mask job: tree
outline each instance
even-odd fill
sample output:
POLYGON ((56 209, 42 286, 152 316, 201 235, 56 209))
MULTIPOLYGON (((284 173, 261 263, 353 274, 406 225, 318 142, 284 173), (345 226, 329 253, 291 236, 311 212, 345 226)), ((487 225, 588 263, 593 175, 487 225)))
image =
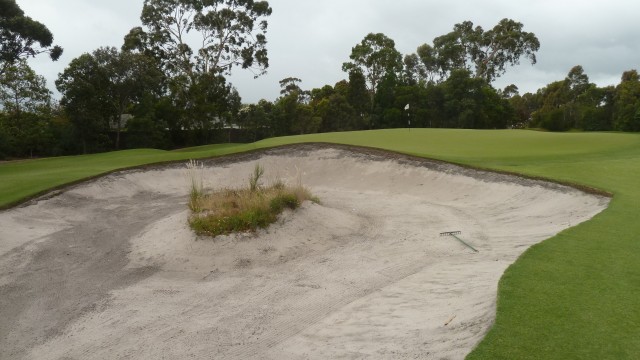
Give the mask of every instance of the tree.
POLYGON ((519 91, 518 87, 514 84, 510 84, 505 87, 501 92, 501 94, 504 98, 509 99, 514 97, 515 96, 519 96, 519 91))
POLYGON ((3 133, 11 139, 13 155, 19 156, 28 155, 32 157, 35 152, 46 152, 46 144, 50 143, 52 137, 49 124, 51 118, 50 113, 51 92, 47 89, 45 79, 34 72, 23 58, 7 68, 0 78, 0 108, 4 113, 3 121, 0 125, 3 129, 3 133))
POLYGON ((273 12, 267 1, 239 0, 145 0, 141 16, 143 27, 133 28, 125 38, 125 49, 137 49, 155 54, 158 59, 162 59, 167 70, 176 75, 186 75, 193 79, 195 73, 212 73, 216 75, 230 74, 232 68, 238 66, 244 69, 251 69, 256 76, 264 74, 268 65, 266 45, 266 33, 268 24, 265 18, 273 12), (197 48, 192 48, 188 41, 193 31, 201 37, 197 48))
POLYGON ((438 78, 438 70, 437 55, 433 47, 427 44, 423 44, 417 48, 416 53, 404 56, 405 76, 404 82, 409 85, 421 84, 423 86, 435 83, 438 78))
POLYGON ((427 44, 423 44, 417 48, 416 55, 420 61, 419 68, 419 76, 425 83, 429 84, 435 82, 438 70, 437 55, 435 49, 431 46, 427 44))
POLYGON ((274 124, 272 130, 276 136, 295 134, 301 134, 317 132, 320 125, 318 119, 314 119, 313 112, 310 105, 306 104, 300 102, 300 98, 298 93, 295 91, 290 94, 279 98, 274 105, 273 110, 273 118, 274 124))
MULTIPOLYGON (((536 95, 529 94, 532 101, 526 106, 532 120, 532 125, 555 131, 565 131, 572 128, 592 131, 597 130, 611 130, 614 104, 616 92, 612 87, 600 88, 590 82, 582 67, 578 64, 570 70, 564 80, 551 83, 539 90, 536 95)), ((517 109, 518 116, 521 116, 523 104, 517 104, 521 99, 515 99, 512 103, 517 109)))
POLYGON ((565 81, 570 92, 570 97, 574 100, 588 89, 589 85, 589 78, 585 73, 583 67, 579 65, 572 68, 567 75, 565 81))
POLYGON ((346 131, 360 130, 364 128, 361 118, 349 103, 345 97, 345 96, 339 93, 335 93, 321 100, 316 107, 316 113, 322 120, 322 125, 320 129, 323 132, 346 131))
POLYGON ((521 57, 527 58, 533 65, 537 62, 535 53, 539 50, 540 44, 535 34, 523 31, 523 24, 510 19, 505 18, 490 30, 486 31, 480 26, 474 27, 473 22, 467 21, 455 25, 453 31, 449 33, 436 38, 433 42, 433 50, 427 51, 426 63, 432 65, 436 64, 441 77, 446 77, 453 69, 467 69, 473 72, 475 77, 483 79, 489 83, 506 72, 506 67, 519 64, 521 57))
POLYGON ((53 35, 44 24, 36 21, 25 15, 15 0, 0 0, 0 75, 4 73, 12 64, 21 59, 35 56, 42 53, 48 53, 53 61, 57 60, 61 56, 63 49, 59 46, 52 46, 53 40, 53 35))
POLYGON ((410 54, 405 56, 403 60, 404 66, 404 70, 402 80, 405 84, 410 85, 414 85, 424 80, 424 72, 421 65, 419 57, 415 54, 410 54))
POLYGON ((612 85, 602 88, 595 86, 595 84, 590 84, 590 86, 581 97, 579 100, 582 105, 581 114, 581 120, 579 128, 588 131, 604 131, 613 129, 612 123, 615 89, 612 85))
POLYGON ((460 128, 491 129, 506 127, 513 117, 513 112, 507 101, 492 87, 482 79, 475 77, 467 70, 455 70, 447 80, 441 84, 444 96, 444 102, 443 106, 446 117, 450 121, 445 127, 460 128))
POLYGON ((98 48, 91 54, 85 54, 73 60, 56 81, 57 88, 63 95, 62 102, 65 106, 72 122, 77 130, 83 143, 83 151, 87 152, 87 141, 107 132, 111 126, 116 130, 115 149, 120 148, 120 135, 122 128, 122 115, 126 113, 133 104, 142 99, 145 94, 154 92, 159 94, 163 75, 157 67, 155 61, 144 55, 125 52, 119 52, 116 48, 98 48))
POLYGON ((537 94, 529 93, 511 96, 508 100, 514 112, 514 120, 512 124, 509 124, 514 128, 527 128, 531 123, 533 112, 539 109, 540 98, 537 94))
POLYGON ((279 81, 281 89, 280 94, 285 97, 292 95, 297 96, 299 102, 304 103, 308 102, 311 95, 309 91, 305 91, 301 89, 299 84, 303 81, 301 79, 294 77, 289 77, 279 81))
POLYGON ((555 81, 542 88, 537 91, 537 96, 539 99, 539 108, 532 113, 532 126, 542 128, 553 131, 565 131, 570 129, 572 125, 567 119, 566 112, 566 105, 569 101, 568 83, 565 81, 555 81))
POLYGON ((336 93, 336 89, 330 85, 326 85, 321 88, 315 88, 310 91, 310 102, 312 106, 314 106, 318 103, 324 99, 325 99, 336 93))
POLYGON ((315 133, 319 130, 321 119, 314 116, 313 107, 309 104, 314 93, 317 99, 319 90, 309 91, 302 90, 299 85, 302 80, 295 77, 289 77, 280 81, 281 91, 281 96, 277 101, 274 108, 274 120, 276 123, 274 129, 278 135, 315 133))
POLYGON ((640 111, 640 77, 635 69, 623 73, 620 84, 616 88, 614 103, 614 126, 616 130, 627 131, 640 131, 640 116, 637 115, 640 111))
POLYGON ((131 105, 140 100, 147 93, 154 93, 159 94, 163 75, 158 68, 154 60, 143 55, 127 52, 120 52, 115 48, 100 48, 93 53, 99 67, 105 74, 107 82, 105 87, 106 93, 104 99, 109 105, 112 122, 116 129, 115 149, 120 149, 120 135, 123 126, 122 121, 123 115, 128 112, 131 105))
POLYGON ((25 60, 21 60, 16 63, 8 67, 0 77, 0 108, 9 113, 13 114, 18 120, 23 112, 36 112, 39 108, 48 106, 51 99, 51 92, 47 89, 44 77, 37 75, 29 66, 25 60))
POLYGON ((582 66, 578 65, 572 68, 567 75, 564 81, 568 99, 565 105, 566 109, 566 121, 572 124, 572 128, 579 128, 581 122, 580 105, 579 100, 586 100, 583 96, 592 84, 590 84, 588 76, 585 74, 582 66))
POLYGON ((270 120, 269 117, 267 101, 263 99, 257 104, 244 105, 239 112, 239 125, 241 125, 243 129, 250 131, 252 134, 252 142, 259 140, 258 136, 259 132, 263 132, 269 125, 270 120))
POLYGON ((142 26, 133 28, 125 38, 123 50, 136 51, 153 57, 158 60, 168 77, 168 88, 174 108, 178 111, 178 128, 193 130, 198 143, 209 140, 211 130, 224 126, 224 122, 236 117, 240 107, 240 98, 236 90, 226 83, 224 76, 231 74, 233 68, 238 67, 252 71, 256 77, 265 74, 268 67, 268 59, 266 45, 267 17, 273 12, 267 1, 239 0, 145 0, 141 16, 142 26))
POLYGON ((349 72, 349 79, 347 91, 347 100, 356 112, 366 123, 369 122, 367 115, 371 108, 371 99, 367 91, 366 85, 366 81, 363 74, 356 70, 349 72))
POLYGON ((342 68, 345 72, 359 71, 366 79, 372 103, 376 93, 379 82, 385 77, 391 74, 396 75, 400 73, 403 67, 402 56, 395 48, 395 42, 382 33, 369 33, 361 42, 353 48, 350 56, 351 62, 344 62, 342 68))
POLYGON ((109 105, 102 100, 107 81, 99 69, 96 59, 90 54, 86 53, 72 60, 66 69, 61 73, 56 81, 56 87, 63 94, 61 102, 77 137, 81 145, 82 153, 104 150, 103 146, 107 142, 108 120, 109 109, 105 108, 109 105))

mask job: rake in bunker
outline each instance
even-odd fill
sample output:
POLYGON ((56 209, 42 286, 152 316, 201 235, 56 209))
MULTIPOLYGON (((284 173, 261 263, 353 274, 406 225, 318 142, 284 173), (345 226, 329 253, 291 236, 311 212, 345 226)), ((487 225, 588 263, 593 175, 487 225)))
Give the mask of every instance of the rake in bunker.
POLYGON ((453 237, 470 249, 477 253, 479 251, 469 244, 457 236, 462 234, 462 232, 460 231, 451 231, 449 232, 442 232, 441 231, 440 236, 448 236, 453 237))

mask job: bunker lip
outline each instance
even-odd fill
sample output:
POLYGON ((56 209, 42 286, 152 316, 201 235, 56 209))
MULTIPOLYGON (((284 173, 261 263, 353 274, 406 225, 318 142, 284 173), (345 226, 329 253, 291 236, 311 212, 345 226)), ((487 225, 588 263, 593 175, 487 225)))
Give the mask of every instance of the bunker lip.
MULTIPOLYGON (((265 152, 274 150, 319 149, 327 148, 342 149, 358 153, 369 154, 400 161, 406 160, 451 165, 459 168, 505 175, 524 179, 535 180, 572 187, 587 193, 607 197, 613 197, 612 193, 604 190, 582 184, 507 171, 488 168, 484 168, 466 164, 413 155, 392 150, 360 145, 356 145, 326 142, 303 142, 263 148, 252 149, 235 153, 203 158, 197 160, 213 164, 235 162, 258 157, 265 152)), ((28 206, 39 200, 48 198, 68 189, 109 175, 127 171, 144 171, 176 166, 181 167, 186 160, 171 160, 116 169, 73 181, 47 189, 19 200, 0 206, 0 212, 18 206, 28 206)))
POLYGON ((323 203, 305 205, 295 213, 285 213, 277 224, 264 231, 209 239, 198 238, 188 229, 186 203, 188 189, 183 162, 125 170, 75 185, 0 214, 0 345, 9 357, 42 359, 130 357, 141 358, 175 357, 262 358, 371 358, 408 357, 463 358, 484 335, 494 320, 497 283, 504 270, 530 246, 594 216, 607 206, 609 199, 560 184, 481 170, 374 149, 328 144, 298 144, 203 160, 207 169, 205 185, 215 188, 243 185, 256 162, 266 167, 266 177, 292 181, 297 166, 305 172, 303 181, 323 203), (479 252, 475 253, 452 237, 440 237, 440 233, 453 231, 479 252))

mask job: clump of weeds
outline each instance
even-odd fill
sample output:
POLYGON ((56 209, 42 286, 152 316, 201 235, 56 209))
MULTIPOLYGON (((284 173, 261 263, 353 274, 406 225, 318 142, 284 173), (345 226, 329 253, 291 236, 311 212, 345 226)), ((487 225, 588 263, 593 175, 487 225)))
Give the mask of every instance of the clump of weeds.
POLYGON ((202 235, 216 236, 239 232, 254 231, 260 228, 265 228, 276 221, 279 214, 286 209, 295 210, 305 201, 319 202, 317 198, 311 195, 310 191, 302 185, 301 179, 297 180, 295 185, 289 186, 279 179, 269 186, 264 186, 260 182, 264 174, 264 168, 257 163, 249 179, 249 186, 244 188, 225 189, 210 193, 204 193, 201 186, 202 181, 193 180, 194 169, 198 169, 197 164, 187 165, 191 178, 191 193, 189 206, 192 211, 189 221, 190 226, 197 234, 202 235))

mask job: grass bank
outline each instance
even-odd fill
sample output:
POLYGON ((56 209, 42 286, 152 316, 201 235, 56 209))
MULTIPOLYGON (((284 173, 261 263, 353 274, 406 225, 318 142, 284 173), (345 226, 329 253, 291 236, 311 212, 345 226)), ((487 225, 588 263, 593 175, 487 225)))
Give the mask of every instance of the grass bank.
POLYGON ((614 194, 610 207, 591 221, 565 231, 553 238, 534 246, 506 271, 499 285, 497 321, 487 336, 470 355, 468 359, 636 359, 640 353, 640 264, 637 258, 640 253, 640 222, 638 218, 640 207, 640 135, 613 133, 552 133, 511 130, 490 131, 425 129, 397 129, 390 130, 308 135, 268 139, 253 144, 203 147, 175 152, 141 150, 86 156, 7 163, 0 165, 0 206, 6 205, 49 188, 119 168, 156 162, 215 156, 254 149, 301 142, 329 142, 374 147, 473 166, 548 178, 598 188, 614 194))

